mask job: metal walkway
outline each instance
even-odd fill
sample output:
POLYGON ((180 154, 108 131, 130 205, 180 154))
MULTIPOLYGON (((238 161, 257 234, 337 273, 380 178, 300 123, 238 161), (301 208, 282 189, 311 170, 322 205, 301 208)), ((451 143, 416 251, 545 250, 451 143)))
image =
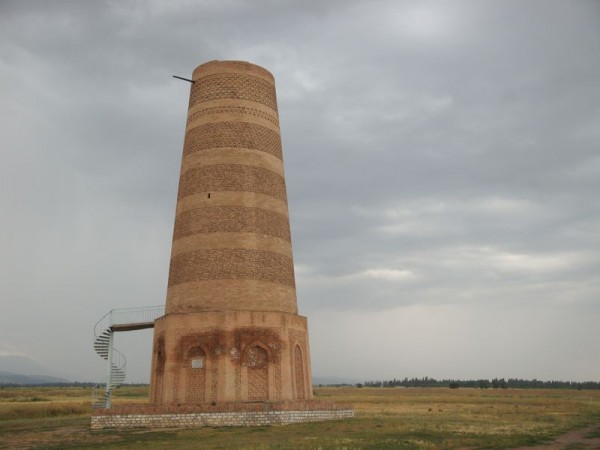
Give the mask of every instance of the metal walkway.
POLYGON ((97 354, 107 361, 107 374, 105 379, 93 388, 92 397, 92 408, 111 408, 111 391, 124 382, 126 369, 126 357, 113 347, 113 337, 115 332, 131 331, 145 329, 154 327, 154 320, 164 315, 164 305, 145 307, 117 309, 111 310, 97 322, 94 328, 94 348, 97 354))

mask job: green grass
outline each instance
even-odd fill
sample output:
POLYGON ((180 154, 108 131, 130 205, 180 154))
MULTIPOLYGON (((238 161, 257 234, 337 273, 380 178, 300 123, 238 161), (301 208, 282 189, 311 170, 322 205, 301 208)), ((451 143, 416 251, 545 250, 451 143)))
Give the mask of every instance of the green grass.
MULTIPOLYGON (((244 448, 250 449, 323 448, 403 449, 504 448, 535 445, 551 441, 554 437, 567 431, 600 422, 600 391, 536 390, 425 389, 379 388, 316 388, 316 398, 355 404, 356 418, 342 421, 253 428, 209 428, 170 430, 109 430, 93 431, 89 430, 90 412, 89 390, 83 388, 41 389, 0 389, 0 448, 87 449, 166 449, 170 448, 209 449, 244 448), (37 397, 45 401, 33 401, 37 397)), ((114 404, 147 401, 147 387, 122 387, 115 392, 114 404)))
POLYGON ((589 433, 587 433, 585 437, 588 439, 600 439, 600 428, 597 429, 589 433))

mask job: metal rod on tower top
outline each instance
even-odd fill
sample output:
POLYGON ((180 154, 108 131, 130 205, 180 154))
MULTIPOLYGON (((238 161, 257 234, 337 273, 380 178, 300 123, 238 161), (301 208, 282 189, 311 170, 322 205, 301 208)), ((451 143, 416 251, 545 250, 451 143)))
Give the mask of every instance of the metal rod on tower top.
POLYGON ((174 78, 190 82, 190 83, 194 83, 195 81, 193 80, 181 77, 180 76, 172 75, 173 78, 174 76, 174 78))

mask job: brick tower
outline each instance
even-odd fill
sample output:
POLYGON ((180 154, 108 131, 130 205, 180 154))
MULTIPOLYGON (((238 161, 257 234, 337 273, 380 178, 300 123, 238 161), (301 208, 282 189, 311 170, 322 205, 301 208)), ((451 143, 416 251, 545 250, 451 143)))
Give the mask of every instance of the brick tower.
POLYGON ((251 63, 232 61, 213 61, 198 66, 193 73, 175 219, 165 315, 155 321, 151 383, 151 402, 157 405, 219 404, 225 402, 280 401, 310 400, 313 396, 306 318, 298 315, 285 181, 274 79, 270 72, 251 63))

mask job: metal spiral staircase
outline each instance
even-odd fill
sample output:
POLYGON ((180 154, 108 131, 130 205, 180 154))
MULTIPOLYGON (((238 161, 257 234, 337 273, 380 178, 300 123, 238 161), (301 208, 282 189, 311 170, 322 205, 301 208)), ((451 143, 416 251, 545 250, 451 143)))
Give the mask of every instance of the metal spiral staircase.
POLYGON ((154 328, 154 320, 164 315, 164 305, 146 307, 118 309, 111 310, 97 322, 94 328, 94 349, 98 355, 107 361, 107 374, 104 380, 92 388, 92 408, 110 408, 112 391, 124 382, 126 374, 126 359, 124 355, 114 348, 113 344, 115 332, 131 331, 150 328, 154 328))

